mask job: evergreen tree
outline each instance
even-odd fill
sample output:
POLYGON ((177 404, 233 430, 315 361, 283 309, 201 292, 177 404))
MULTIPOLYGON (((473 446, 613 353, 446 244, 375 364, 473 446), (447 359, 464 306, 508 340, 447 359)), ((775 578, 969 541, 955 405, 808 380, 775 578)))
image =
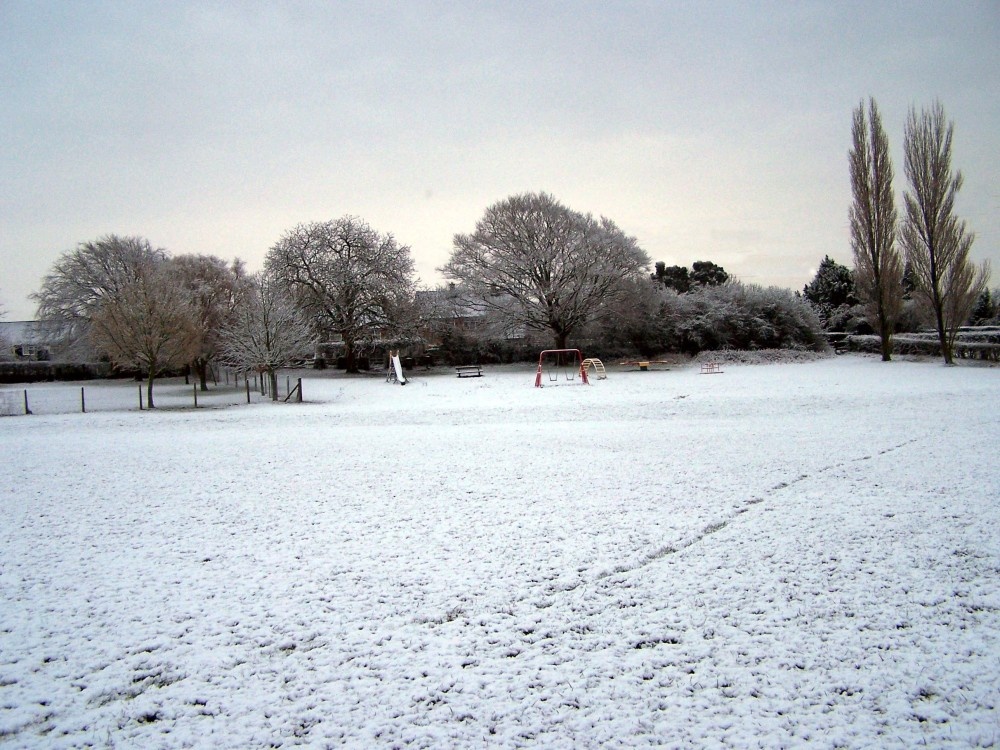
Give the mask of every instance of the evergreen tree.
POLYGON ((664 262, 660 261, 655 264, 655 272, 652 278, 667 288, 673 289, 679 293, 683 293, 689 290, 691 283, 691 279, 686 267, 674 265, 668 267, 664 262))
POLYGON ((695 261, 692 266, 692 271, 690 275, 692 284, 698 284, 704 286, 714 286, 724 284, 730 277, 724 268, 710 261, 695 261))
POLYGON ((967 323, 974 326, 987 325, 997 314, 997 306, 988 288, 984 288, 977 300, 967 323))
POLYGON ((852 270, 826 256, 821 262, 813 280, 803 288, 803 296, 813 304, 825 328, 829 329, 840 327, 847 310, 858 303, 855 291, 855 285, 852 270))

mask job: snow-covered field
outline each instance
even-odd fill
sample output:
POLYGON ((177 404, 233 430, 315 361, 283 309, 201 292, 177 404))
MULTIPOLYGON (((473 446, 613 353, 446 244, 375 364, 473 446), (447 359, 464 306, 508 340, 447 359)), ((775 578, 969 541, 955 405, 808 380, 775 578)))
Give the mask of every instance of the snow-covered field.
POLYGON ((531 368, 487 368, 484 378, 457 379, 446 368, 399 387, 375 378, 306 378, 304 403, 140 412, 134 407, 135 385, 120 386, 128 411, 3 418, 0 422, 4 475, 0 508, 0 747, 129 748, 646 746, 691 747, 989 747, 1000 742, 1000 370, 844 356, 807 363, 725 367, 725 374, 702 376, 696 365, 659 372, 611 371, 606 382, 534 389, 531 368))

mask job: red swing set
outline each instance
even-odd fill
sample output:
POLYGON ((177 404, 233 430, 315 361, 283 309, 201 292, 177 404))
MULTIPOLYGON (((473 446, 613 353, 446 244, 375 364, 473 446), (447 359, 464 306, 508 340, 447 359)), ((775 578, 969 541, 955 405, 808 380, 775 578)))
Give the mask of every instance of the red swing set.
POLYGON ((558 382, 561 373, 566 381, 573 381, 579 376, 580 384, 589 385, 588 373, 580 349, 559 349, 557 350, 545 350, 540 353, 535 382, 535 387, 543 387, 543 371, 547 376, 548 381, 553 383, 558 382))

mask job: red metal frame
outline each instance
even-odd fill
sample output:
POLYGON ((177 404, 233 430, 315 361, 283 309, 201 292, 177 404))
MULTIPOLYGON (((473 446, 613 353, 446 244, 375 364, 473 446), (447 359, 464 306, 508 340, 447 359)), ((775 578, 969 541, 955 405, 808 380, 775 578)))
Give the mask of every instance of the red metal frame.
POLYGON ((556 350, 544 350, 540 353, 537 371, 536 370, 535 387, 542 387, 542 382, 543 362, 546 355, 555 354, 566 354, 575 353, 577 358, 578 368, 582 384, 589 385, 589 380, 586 368, 584 368, 582 352, 578 349, 560 349, 556 350))

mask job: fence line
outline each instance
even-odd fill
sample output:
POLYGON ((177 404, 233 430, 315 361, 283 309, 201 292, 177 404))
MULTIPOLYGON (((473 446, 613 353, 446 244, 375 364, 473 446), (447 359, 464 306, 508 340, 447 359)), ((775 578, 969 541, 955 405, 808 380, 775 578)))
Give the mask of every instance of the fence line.
MULTIPOLYGON (((83 385, 61 382, 35 383, 27 387, 0 387, 0 416, 44 415, 142 410, 148 409, 145 399, 145 383, 136 384, 132 381, 93 381, 83 385)), ((200 393, 198 383, 186 384, 183 378, 162 379, 154 383, 154 403, 157 409, 202 408, 215 408, 271 401, 266 377, 259 377, 255 374, 244 377, 244 383, 240 383, 236 373, 228 385, 219 384, 200 393)), ((301 401, 301 382, 289 389, 290 382, 286 378, 286 396, 298 391, 298 398, 284 400, 301 401)))

